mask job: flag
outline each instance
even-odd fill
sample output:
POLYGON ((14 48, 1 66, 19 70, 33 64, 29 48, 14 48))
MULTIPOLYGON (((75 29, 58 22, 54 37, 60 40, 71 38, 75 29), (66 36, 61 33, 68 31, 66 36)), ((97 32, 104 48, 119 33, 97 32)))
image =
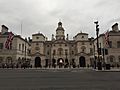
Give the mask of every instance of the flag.
POLYGON ((109 46, 109 31, 107 30, 104 35, 105 37, 105 43, 108 48, 109 46))
POLYGON ((12 32, 9 32, 9 34, 5 43, 5 48, 10 49, 11 49, 12 42, 14 35, 12 32))

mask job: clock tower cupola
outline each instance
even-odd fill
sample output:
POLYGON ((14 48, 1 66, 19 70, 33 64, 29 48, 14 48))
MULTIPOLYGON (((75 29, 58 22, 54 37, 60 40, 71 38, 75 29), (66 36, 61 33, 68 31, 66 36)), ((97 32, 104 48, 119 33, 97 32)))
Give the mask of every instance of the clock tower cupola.
POLYGON ((64 32, 65 31, 63 27, 62 26, 62 22, 60 22, 59 21, 58 26, 56 30, 56 40, 63 39, 64 41, 65 37, 64 32))

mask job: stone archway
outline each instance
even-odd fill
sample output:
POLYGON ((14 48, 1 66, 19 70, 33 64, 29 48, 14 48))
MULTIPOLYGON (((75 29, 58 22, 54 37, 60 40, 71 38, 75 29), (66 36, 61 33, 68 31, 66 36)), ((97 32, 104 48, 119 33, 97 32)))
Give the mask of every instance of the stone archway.
POLYGON ((79 63, 80 67, 86 67, 86 63, 85 58, 86 57, 82 56, 79 58, 79 63))
POLYGON ((59 58, 57 61, 57 66, 58 64, 59 68, 63 67, 64 63, 64 62, 63 58, 59 58))
POLYGON ((36 57, 35 60, 35 67, 41 67, 41 58, 40 57, 36 57))
POLYGON ((60 57, 57 61, 57 64, 62 63, 64 63, 64 60, 61 58, 60 57))

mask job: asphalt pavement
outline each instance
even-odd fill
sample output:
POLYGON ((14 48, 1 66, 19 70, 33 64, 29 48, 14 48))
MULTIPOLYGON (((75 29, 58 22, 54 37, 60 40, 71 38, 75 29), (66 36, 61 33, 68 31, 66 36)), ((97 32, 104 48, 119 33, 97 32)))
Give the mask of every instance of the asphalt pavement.
POLYGON ((48 70, 42 69, 0 69, 0 90, 120 90, 120 72, 100 72, 89 69, 52 69, 48 70))

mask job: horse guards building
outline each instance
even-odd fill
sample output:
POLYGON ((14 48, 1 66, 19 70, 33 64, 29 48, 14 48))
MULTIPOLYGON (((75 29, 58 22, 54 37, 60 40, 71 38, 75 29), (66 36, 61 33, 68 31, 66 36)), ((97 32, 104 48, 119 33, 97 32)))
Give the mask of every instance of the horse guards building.
MULTIPOLYGON (((19 35, 14 35, 10 49, 5 48, 5 43, 9 35, 8 27, 7 27, 4 25, 2 25, 2 28, 0 34, 0 65, 1 69, 3 66, 4 68, 15 67, 19 68, 23 66, 29 67, 52 68, 66 68, 93 67, 94 65, 97 61, 98 54, 97 51, 97 44, 96 46, 97 39, 92 37, 90 38, 88 38, 88 34, 86 33, 81 32, 77 34, 73 37, 73 40, 69 40, 69 36, 68 33, 65 37, 65 31, 63 27, 62 22, 59 22, 56 31, 56 36, 52 35, 52 39, 48 41, 44 35, 45 34, 40 33, 32 34, 32 39, 28 38, 23 38, 19 35)), ((100 62, 101 60, 102 64, 107 63, 111 65, 112 66, 119 66, 120 64, 120 32, 118 27, 118 23, 116 23, 112 26, 112 30, 109 31, 109 47, 106 46, 105 34, 100 34, 98 38, 99 42, 100 58, 100 62)))

